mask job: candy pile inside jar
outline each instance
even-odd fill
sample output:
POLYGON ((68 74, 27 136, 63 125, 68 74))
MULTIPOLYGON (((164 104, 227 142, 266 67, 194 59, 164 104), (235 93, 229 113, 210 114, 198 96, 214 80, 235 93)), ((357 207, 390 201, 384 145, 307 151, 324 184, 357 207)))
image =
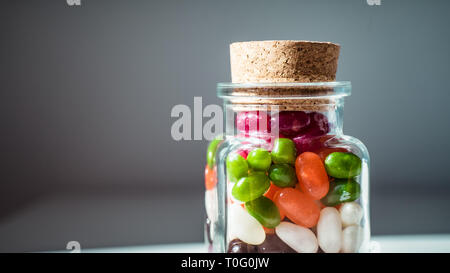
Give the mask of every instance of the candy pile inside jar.
MULTIPOLYGON (((322 251, 327 253, 342 252, 355 252, 359 248, 362 229, 359 225, 363 215, 362 207, 356 202, 360 195, 360 186, 355 178, 361 173, 361 159, 344 148, 327 147, 326 142, 334 135, 327 135, 330 126, 326 116, 319 112, 285 111, 271 117, 268 113, 260 111, 238 112, 236 120, 237 129, 242 132, 241 136, 256 136, 244 125, 261 119, 261 115, 266 115, 271 127, 279 126, 280 137, 273 139, 273 143, 259 147, 234 151, 228 155, 226 161, 229 194, 228 206, 229 252, 298 252, 305 253, 322 251)), ((207 178, 206 185, 213 185, 212 179, 207 178)), ((207 165, 207 173, 211 172, 207 165)))

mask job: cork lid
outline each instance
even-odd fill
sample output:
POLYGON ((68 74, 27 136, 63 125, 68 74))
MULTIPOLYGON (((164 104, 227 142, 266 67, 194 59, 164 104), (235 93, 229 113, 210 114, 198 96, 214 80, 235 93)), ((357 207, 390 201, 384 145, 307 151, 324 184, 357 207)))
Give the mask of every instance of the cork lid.
POLYGON ((320 82, 335 81, 340 47, 340 45, 328 42, 297 41, 289 40, 283 41, 261 41, 237 42, 230 45, 231 74, 233 83, 254 83, 297 82, 320 82))

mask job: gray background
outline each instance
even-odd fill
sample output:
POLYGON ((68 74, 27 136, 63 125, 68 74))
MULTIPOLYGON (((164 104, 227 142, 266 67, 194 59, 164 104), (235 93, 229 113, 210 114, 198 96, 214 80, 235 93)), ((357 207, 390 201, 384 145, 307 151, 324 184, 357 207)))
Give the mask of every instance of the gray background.
POLYGON ((204 104, 221 103, 215 94, 215 83, 230 81, 228 44, 234 41, 288 39, 331 41, 342 45, 337 79, 353 81, 353 95, 345 101, 345 132, 362 140, 371 152, 371 217, 373 234, 450 233, 449 169, 450 135, 449 49, 450 1, 382 1, 382 6, 368 6, 364 0, 330 1, 115 1, 83 0, 80 7, 69 7, 64 0, 44 1, 1 1, 0 10, 0 159, 0 251, 31 251, 63 249, 68 241, 77 240, 85 247, 184 242, 203 240, 203 172, 206 141, 172 141, 170 134, 170 109, 177 104, 193 105, 193 96, 202 96, 204 104))

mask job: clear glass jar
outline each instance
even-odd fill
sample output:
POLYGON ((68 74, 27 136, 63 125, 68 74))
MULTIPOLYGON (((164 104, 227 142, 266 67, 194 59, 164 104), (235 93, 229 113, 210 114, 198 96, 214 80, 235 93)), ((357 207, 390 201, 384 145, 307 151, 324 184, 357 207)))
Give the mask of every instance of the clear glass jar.
POLYGON ((321 82, 317 83, 292 83, 218 84, 218 96, 224 100, 225 136, 212 141, 208 149, 208 163, 205 170, 205 182, 206 186, 205 203, 208 217, 205 230, 209 251, 218 252, 266 252, 368 252, 370 237, 369 210, 369 154, 363 143, 357 139, 343 134, 343 99, 351 93, 351 82, 321 82))

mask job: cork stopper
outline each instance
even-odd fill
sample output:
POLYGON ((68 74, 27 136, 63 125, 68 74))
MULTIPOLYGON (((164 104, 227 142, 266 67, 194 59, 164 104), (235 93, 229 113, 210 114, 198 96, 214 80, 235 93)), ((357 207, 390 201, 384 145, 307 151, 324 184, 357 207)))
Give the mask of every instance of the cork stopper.
POLYGON ((230 44, 230 52, 232 83, 239 83, 298 82, 316 82, 335 81, 336 75, 340 46, 329 42, 291 41, 252 41, 250 42, 238 42, 230 44))
MULTIPOLYGON (((340 48, 338 44, 325 42, 297 41, 288 40, 284 41, 262 41, 238 42, 230 44, 230 54, 232 83, 306 83, 335 81, 340 48)), ((276 106, 281 110, 304 111, 326 111, 332 103, 329 99, 281 99, 279 97, 303 94, 321 94, 325 95, 331 92, 330 88, 314 87, 294 87, 276 85, 272 87, 256 88, 234 88, 233 93, 241 98, 232 100, 235 109, 249 110, 264 107, 276 106), (264 99, 259 99, 258 96, 264 96, 264 99), (271 95, 278 99, 270 99, 271 95)))

